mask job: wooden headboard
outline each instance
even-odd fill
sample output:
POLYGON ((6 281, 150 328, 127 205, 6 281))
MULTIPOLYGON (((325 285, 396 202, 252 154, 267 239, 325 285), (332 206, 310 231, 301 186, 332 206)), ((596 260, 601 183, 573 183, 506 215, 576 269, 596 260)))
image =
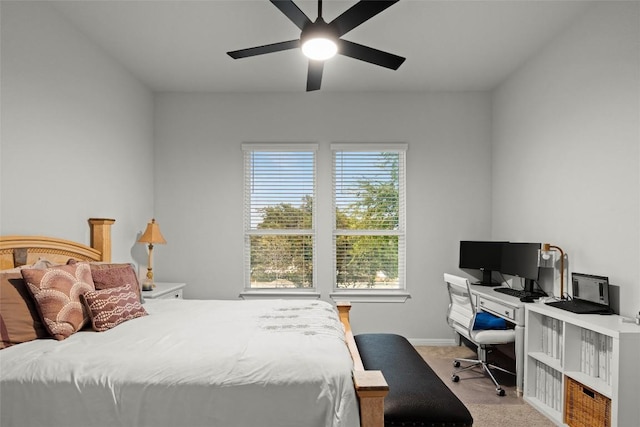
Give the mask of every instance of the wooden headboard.
POLYGON ((98 261, 111 262, 111 226, 115 221, 114 219, 98 218, 92 218, 88 220, 90 228, 91 240, 90 246, 67 240, 50 237, 38 236, 25 236, 17 235, 0 237, 0 270, 9 269, 20 266, 35 263, 41 256, 54 263, 66 263, 69 258, 86 261, 98 261))

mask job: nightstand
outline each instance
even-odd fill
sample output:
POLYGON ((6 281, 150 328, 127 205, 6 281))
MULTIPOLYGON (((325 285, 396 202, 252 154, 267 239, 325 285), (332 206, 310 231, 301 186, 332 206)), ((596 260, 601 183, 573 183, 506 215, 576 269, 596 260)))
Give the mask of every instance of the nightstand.
POLYGON ((142 291, 143 298, 148 299, 183 299, 183 289, 186 285, 186 283, 176 283, 160 282, 156 282, 154 290, 148 291, 142 291))

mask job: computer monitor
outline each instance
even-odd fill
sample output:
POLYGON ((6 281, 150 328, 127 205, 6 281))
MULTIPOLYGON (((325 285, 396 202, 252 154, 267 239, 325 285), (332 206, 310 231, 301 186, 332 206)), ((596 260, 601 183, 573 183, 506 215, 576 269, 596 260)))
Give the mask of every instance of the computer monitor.
POLYGON ((492 271, 500 271, 502 255, 502 246, 507 242, 495 241, 460 241, 460 245, 459 268, 464 269, 473 269, 482 271, 482 277, 481 281, 474 284, 479 284, 489 286, 497 286, 499 283, 492 281, 492 271))
POLYGON ((501 273, 519 277, 525 279, 524 290, 535 295, 535 283, 538 279, 539 273, 538 261, 539 251, 541 247, 541 243, 519 243, 511 242, 504 245, 502 252, 501 267, 501 273))

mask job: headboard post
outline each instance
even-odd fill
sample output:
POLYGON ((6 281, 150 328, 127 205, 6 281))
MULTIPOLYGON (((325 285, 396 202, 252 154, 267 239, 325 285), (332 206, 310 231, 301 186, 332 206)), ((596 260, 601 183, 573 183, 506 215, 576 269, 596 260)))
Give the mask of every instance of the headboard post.
POLYGON ((99 251, 102 255, 102 261, 107 262, 111 262, 111 226, 115 221, 114 219, 100 218, 90 218, 89 221, 91 233, 91 247, 99 251))

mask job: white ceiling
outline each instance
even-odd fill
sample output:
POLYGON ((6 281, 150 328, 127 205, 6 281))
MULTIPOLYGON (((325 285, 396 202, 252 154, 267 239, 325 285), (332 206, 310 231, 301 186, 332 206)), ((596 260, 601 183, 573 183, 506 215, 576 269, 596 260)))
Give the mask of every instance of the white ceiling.
MULTIPOLYGON (((305 92, 307 63, 299 49, 235 60, 225 54, 229 51, 298 38, 301 31, 267 0, 133 1, 65 1, 51 0, 52 4, 78 29, 152 89, 158 91, 262 92, 267 91, 305 92)), ((406 57, 405 62, 396 72, 347 57, 337 56, 325 64, 321 91, 414 91, 437 90, 491 90, 568 26, 592 1, 523 1, 402 0, 342 37, 348 40, 406 57)), ((323 15, 328 23, 351 6, 356 1, 324 0, 323 15)), ((317 14, 317 2, 309 0, 296 0, 296 4, 314 21, 317 14)))

